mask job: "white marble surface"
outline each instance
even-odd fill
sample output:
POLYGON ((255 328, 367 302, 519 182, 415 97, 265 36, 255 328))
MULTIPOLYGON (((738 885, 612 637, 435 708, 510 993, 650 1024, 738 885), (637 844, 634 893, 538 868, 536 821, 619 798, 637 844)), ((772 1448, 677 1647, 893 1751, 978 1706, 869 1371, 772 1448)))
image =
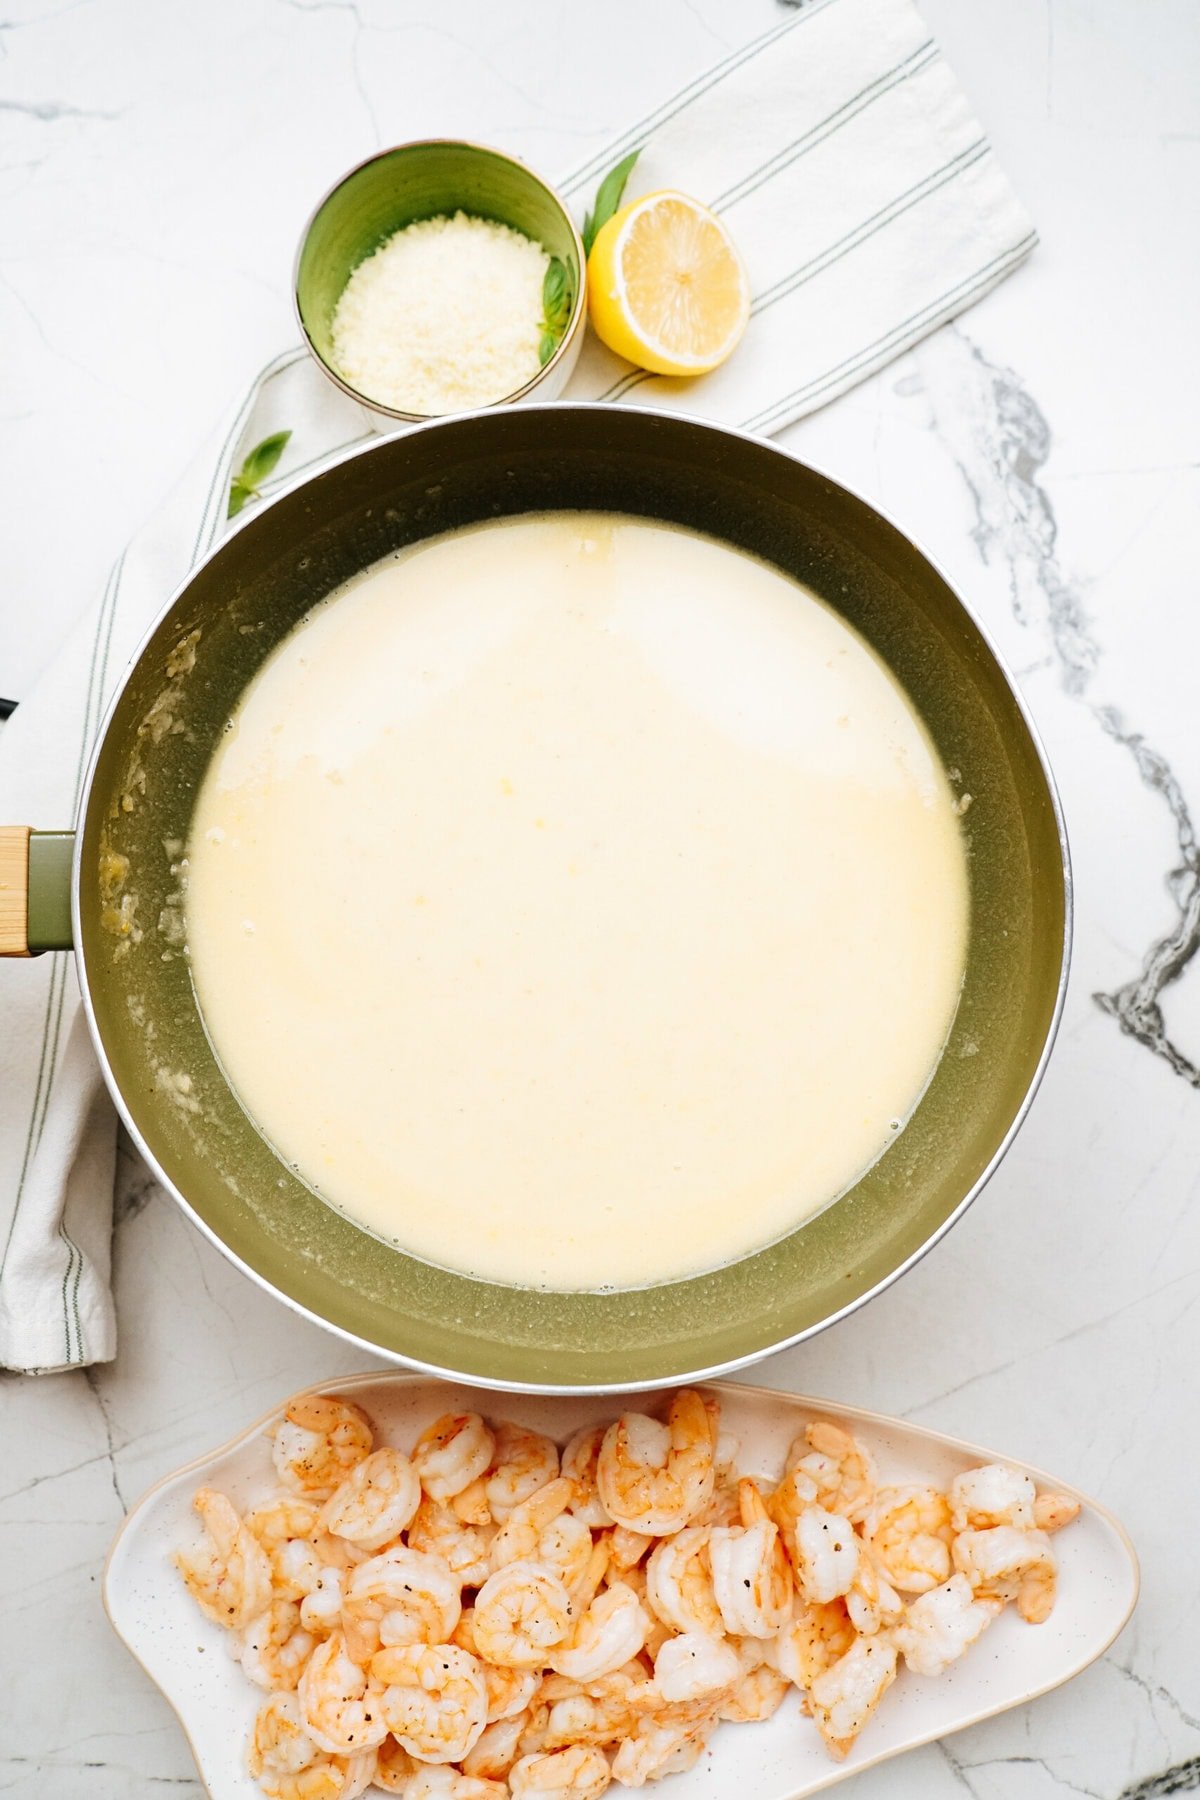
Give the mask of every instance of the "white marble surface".
MULTIPOLYGON (((1200 1283, 1200 967, 1166 988, 1160 1028, 1153 970, 1194 947, 1200 872, 1187 806, 1200 807, 1194 523, 1200 482, 1193 388, 1200 151, 1200 20, 1193 0, 925 0, 924 8, 1044 236, 1033 262, 954 327, 788 435, 790 445, 883 503, 936 552, 1019 669, 1059 776, 1073 839, 1079 895, 1074 976, 1058 1050, 1032 1116, 987 1194, 948 1240, 895 1290, 816 1342, 761 1366, 761 1379, 888 1410, 1005 1448, 1099 1493, 1125 1518, 1144 1560, 1143 1601, 1133 1623, 1104 1661, 1061 1693, 849 1785, 855 1800, 1057 1800, 1075 1794, 1127 1800, 1200 1787, 1200 1569, 1195 1530, 1195 1422, 1200 1283), (1120 1014, 1169 1056, 1127 1035, 1096 995, 1118 995, 1120 1014)), ((577 160, 665 92, 781 16, 778 0, 614 0, 602 8, 527 0, 204 0, 12 0, 0 23, 0 474, 7 525, 0 550, 0 694, 24 695, 119 550, 246 378, 292 335, 287 284, 294 239, 312 200, 341 169, 380 143, 427 133, 466 133, 510 146, 551 171, 577 160)), ((116 1364, 84 1375, 0 1381, 0 1793, 85 1800, 200 1791, 175 1719, 111 1635, 96 1599, 103 1553, 126 1503, 154 1478, 222 1438, 290 1388, 364 1363, 244 1282, 124 1156, 115 1252, 122 1343, 116 1364)))

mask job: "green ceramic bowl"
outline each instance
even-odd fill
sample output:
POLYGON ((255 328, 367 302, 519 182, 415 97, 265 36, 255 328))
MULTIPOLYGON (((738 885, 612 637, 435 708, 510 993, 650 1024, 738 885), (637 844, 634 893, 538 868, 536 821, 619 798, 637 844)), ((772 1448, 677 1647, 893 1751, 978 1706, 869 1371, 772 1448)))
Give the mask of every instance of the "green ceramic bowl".
MULTIPOLYGON (((1052 781, 1024 706, 982 629, 931 561, 873 507, 775 446, 698 421, 631 407, 562 405, 484 410, 374 441, 257 510, 194 571, 149 633, 108 712, 83 789, 71 880, 73 915, 64 934, 64 838, 35 836, 30 847, 29 945, 41 949, 72 940, 89 1021, 110 1090, 147 1162, 192 1218, 245 1273, 303 1313, 374 1353, 485 1385, 557 1390, 647 1387, 734 1368, 818 1331, 889 1284, 939 1239, 985 1184, 1025 1114, 1049 1053, 1065 990, 1070 916, 1067 846, 1052 781), (706 531, 762 557, 808 584, 872 644, 913 698, 945 762, 960 769, 974 802, 964 822, 969 842, 971 921, 963 997, 945 1053, 915 1112, 880 1160, 834 1205, 773 1246, 704 1276, 621 1293, 551 1293, 477 1281, 421 1262, 368 1235, 322 1201, 273 1150, 231 1091, 203 1028, 180 935, 179 850, 211 751, 241 693, 276 644, 317 601, 361 568, 412 541, 483 519, 535 510, 586 507, 640 514, 706 531)), ((336 1021, 313 1032, 313 1057, 336 1055, 336 1021)))
POLYGON ((424 140, 385 150, 357 166, 331 189, 317 206, 301 238, 294 273, 294 298, 297 317, 314 358, 331 381, 365 408, 372 423, 386 430, 390 421, 413 422, 426 416, 392 408, 350 386, 333 364, 331 334, 335 308, 353 270, 397 231, 417 221, 461 211, 510 226, 538 242, 567 268, 572 308, 557 350, 532 378, 499 403, 510 404, 533 396, 548 401, 562 392, 581 350, 586 317, 585 257, 581 240, 569 211, 552 187, 517 159, 497 150, 459 140, 424 140))

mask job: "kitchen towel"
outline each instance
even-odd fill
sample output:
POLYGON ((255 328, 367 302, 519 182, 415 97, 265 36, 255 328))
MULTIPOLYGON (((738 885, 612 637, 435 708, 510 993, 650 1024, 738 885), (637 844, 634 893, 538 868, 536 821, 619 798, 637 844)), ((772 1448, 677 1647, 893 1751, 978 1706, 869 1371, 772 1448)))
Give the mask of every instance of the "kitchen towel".
MULTIPOLYGON (((568 397, 669 407, 770 434, 833 398, 974 302, 1026 257, 1037 238, 952 74, 910 0, 811 0, 810 4, 700 77, 565 178, 561 190, 581 215, 606 171, 630 150, 642 148, 626 198, 669 185, 695 196, 725 216, 749 267, 754 298, 747 336, 726 366, 690 384, 634 371, 589 337, 568 397)), ((0 1365, 33 1373, 112 1358, 117 1338, 109 1279, 115 1119, 93 1057, 71 957, 57 953, 0 968, 0 1365)), ((88 755, 111 693, 143 632, 187 573, 224 535, 230 479, 248 448, 277 430, 293 433, 267 496, 369 435, 360 410, 326 382, 303 349, 293 349, 264 368, 222 432, 118 561, 103 595, 0 736, 0 820, 54 827, 74 819, 88 755)))

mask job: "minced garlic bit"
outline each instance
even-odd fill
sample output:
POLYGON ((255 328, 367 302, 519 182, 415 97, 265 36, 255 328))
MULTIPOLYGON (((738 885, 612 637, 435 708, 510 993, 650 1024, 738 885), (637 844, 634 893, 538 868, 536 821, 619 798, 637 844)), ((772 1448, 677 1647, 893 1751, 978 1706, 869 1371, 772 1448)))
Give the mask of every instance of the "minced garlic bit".
POLYGON ((541 245, 508 226, 460 212, 413 223, 397 232, 354 270, 335 308, 332 330, 333 364, 347 383, 368 398, 408 413, 439 414, 494 403, 519 389, 538 372, 543 283, 550 258, 541 245))

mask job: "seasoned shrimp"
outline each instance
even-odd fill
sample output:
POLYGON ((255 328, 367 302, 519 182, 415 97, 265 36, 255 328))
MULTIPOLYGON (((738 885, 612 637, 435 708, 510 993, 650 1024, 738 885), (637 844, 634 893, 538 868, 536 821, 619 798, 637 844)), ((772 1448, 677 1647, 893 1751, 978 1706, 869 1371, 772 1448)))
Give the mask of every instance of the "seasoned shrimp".
POLYGON ((600 1499, 620 1527, 654 1536, 671 1535, 684 1527, 707 1506, 715 1488, 713 1423, 700 1393, 684 1389, 673 1395, 666 1427, 640 1413, 625 1414, 607 1429, 596 1466, 600 1499))
POLYGON ((849 1593, 857 1574, 860 1560, 860 1543, 852 1525, 846 1518, 812 1503, 800 1514, 791 1537, 798 1584, 803 1595, 809 1601, 824 1604, 849 1593))
POLYGON ((806 1510, 819 1503, 817 1481, 798 1463, 788 1470, 779 1484, 765 1501, 768 1514, 780 1528, 792 1559, 796 1562, 794 1534, 800 1519, 806 1510))
POLYGON ((844 1598, 851 1622, 860 1635, 872 1635, 897 1623, 904 1615, 904 1604, 895 1590, 878 1571, 869 1554, 859 1554, 855 1576, 844 1598))
POLYGON ((781 1675, 804 1691, 809 1690, 816 1679, 849 1651, 857 1637, 844 1603, 840 1600, 827 1604, 801 1603, 793 1620, 786 1625, 780 1635, 766 1646, 767 1657, 781 1675))
POLYGON ((688 1632, 668 1639, 659 1650, 654 1662, 654 1681, 666 1703, 704 1701, 714 1705, 729 1697, 742 1675, 742 1666, 736 1651, 721 1639, 702 1632, 688 1632))
POLYGON ((607 1758, 595 1747, 576 1745, 553 1751, 522 1757, 508 1772, 508 1790, 515 1800, 595 1800, 610 1787, 612 1775, 607 1758))
POLYGON ((400 1545, 354 1568, 346 1584, 343 1610, 346 1621, 360 1627, 372 1627, 379 1643, 391 1646, 448 1641, 457 1626, 461 1612, 460 1584, 442 1559, 400 1545))
POLYGON ((908 1608, 904 1620, 893 1629, 892 1638, 908 1667, 917 1675, 938 1676, 968 1649, 1003 1609, 1004 1602, 997 1598, 976 1598, 966 1575, 957 1572, 944 1584, 919 1596, 908 1608))
POLYGON ((566 1512, 576 1492, 571 1479, 559 1477, 549 1482, 511 1512, 492 1540, 489 1556, 492 1571, 518 1560, 536 1561, 552 1568, 568 1588, 574 1586, 586 1569, 592 1548, 591 1533, 579 1518, 566 1512))
POLYGON ((387 1728, 401 1746, 420 1762, 444 1763, 460 1761, 481 1735, 487 1723, 487 1697, 482 1671, 476 1657, 454 1644, 422 1645, 383 1648, 371 1660, 371 1677, 384 1688, 379 1705, 387 1728))
POLYGON ((247 1759, 249 1770, 271 1800, 352 1800, 369 1786, 375 1772, 376 1755, 373 1749, 348 1758, 334 1757, 319 1748, 307 1730, 296 1694, 282 1691, 272 1696, 256 1717, 247 1759))
POLYGON ((832 1421, 822 1419, 811 1422, 789 1452, 788 1468, 797 1466, 817 1485, 816 1503, 858 1523, 874 1497, 877 1475, 873 1458, 845 1428, 832 1421))
POLYGON ((845 1756, 895 1678, 897 1657, 896 1647, 885 1634, 862 1638, 857 1638, 845 1655, 816 1678, 809 1691, 809 1702, 812 1716, 831 1754, 840 1759, 845 1756))
POLYGON ((378 1550, 393 1540, 408 1526, 422 1497, 420 1482, 412 1462, 399 1450, 387 1447, 377 1450, 360 1462, 322 1507, 319 1528, 369 1551, 378 1550))
POLYGON ((1034 1524, 1036 1528, 1046 1532, 1054 1532, 1073 1522, 1078 1517, 1080 1510, 1080 1501, 1061 1494, 1046 1491, 1037 1495, 1034 1505, 1034 1524))
POLYGON ((490 1572, 488 1552, 493 1532, 492 1528, 461 1522, 450 1507, 426 1498, 421 1503, 408 1529, 407 1540, 409 1547, 441 1558, 465 1587, 482 1586, 490 1572))
POLYGON ((576 1492, 569 1508, 589 1529, 600 1530, 614 1523, 600 1498, 597 1487, 597 1462, 607 1427, 601 1425, 580 1430, 568 1442, 562 1453, 561 1473, 576 1483, 576 1492))
POLYGON ((406 1800, 507 1800, 508 1790, 503 1782, 475 1778, 446 1766, 425 1766, 420 1768, 403 1790, 406 1800))
POLYGON ((489 1723, 472 1748, 462 1760, 462 1767, 465 1774, 485 1779, 503 1780, 517 1757, 522 1736, 528 1720, 528 1713, 522 1712, 511 1717, 495 1720, 489 1723))
POLYGON ((476 1595, 472 1628, 479 1655, 488 1662, 515 1668, 542 1667, 552 1650, 566 1639, 571 1628, 571 1600, 562 1582, 551 1572, 527 1561, 508 1564, 491 1575, 476 1595))
POLYGON ((317 1531, 318 1505, 296 1494, 280 1493, 246 1513, 244 1522, 257 1538, 273 1561, 290 1540, 310 1540, 317 1531))
POLYGON ((580 1612, 577 1623, 566 1640, 550 1650, 545 1660, 556 1672, 578 1681, 591 1681, 614 1671, 638 1654, 646 1640, 649 1620, 637 1594, 622 1581, 607 1587, 580 1612))
POLYGON ((738 1648, 740 1674, 731 1694, 717 1708, 716 1719, 736 1723, 761 1722, 772 1716, 778 1709, 789 1691, 790 1681, 777 1671, 767 1658, 767 1646, 751 1641, 738 1648))
POLYGON ((366 1413, 354 1403, 331 1395, 302 1395, 288 1402, 284 1418, 271 1431, 273 1464, 285 1485, 313 1499, 327 1499, 355 1466, 371 1452, 374 1431, 366 1413))
POLYGON ((262 1614, 247 1624, 242 1634, 238 1655, 243 1670, 250 1680, 269 1693, 295 1690, 304 1666, 316 1643, 315 1637, 302 1626, 300 1607, 295 1601, 275 1599, 262 1614))
POLYGON ((674 1773, 683 1772, 695 1762, 705 1743, 705 1729, 689 1722, 655 1722, 648 1717, 639 1721, 635 1731, 621 1742, 611 1764, 612 1779, 628 1787, 641 1787, 649 1781, 674 1773))
POLYGON ((537 1693, 541 1680, 540 1672, 534 1668, 516 1669, 488 1662, 480 1657, 474 1627, 474 1608, 467 1608, 462 1614, 450 1640, 480 1659, 487 1695, 489 1724, 525 1712, 537 1693))
POLYGON ((271 1562, 257 1537, 250 1531, 226 1496, 212 1489, 201 1488, 192 1502, 202 1521, 209 1544, 196 1552, 177 1552, 174 1560, 190 1593, 208 1618, 230 1630, 239 1630, 265 1610, 272 1598, 271 1562))
POLYGON ((793 1590, 792 1570, 776 1524, 768 1516, 755 1481, 744 1478, 739 1484, 739 1503, 743 1525, 710 1530, 708 1555, 713 1591, 726 1630, 735 1637, 774 1638, 791 1613, 793 1590))
POLYGON ((944 1494, 929 1486, 911 1485, 880 1488, 864 1517, 863 1534, 884 1576, 900 1592, 923 1593, 945 1582, 951 1571, 950 1545, 953 1537, 949 1503, 944 1494))
POLYGON ((478 1414, 444 1414, 420 1434, 410 1456, 425 1492, 434 1501, 448 1502, 484 1474, 491 1461, 494 1448, 493 1433, 478 1414))
POLYGON ((983 1598, 1016 1599, 1021 1616, 1029 1623, 1043 1623, 1053 1608, 1056 1589, 1057 1562, 1047 1534, 1035 1528, 1023 1531, 1006 1525, 993 1528, 961 1532, 954 1540, 953 1557, 956 1569, 966 1576, 975 1594, 983 1598))
POLYGON ((710 1528, 706 1526, 688 1526, 673 1536, 659 1542, 646 1562, 646 1601, 658 1618, 675 1632, 706 1631, 714 1635, 723 1633, 725 1626, 714 1592, 707 1557, 710 1528))
POLYGON ((348 1755, 380 1745, 388 1729, 382 1714, 378 1689, 363 1669, 348 1656, 343 1635, 336 1632, 316 1647, 299 1681, 298 1692, 305 1727, 319 1747, 335 1755, 348 1755))
POLYGON ((344 1596, 344 1570, 327 1566, 322 1568, 312 1588, 300 1602, 300 1620, 305 1629, 316 1636, 327 1636, 339 1627, 344 1596))
POLYGON ((520 1505, 559 1475, 559 1454, 556 1446, 548 1437, 510 1422, 496 1425, 494 1455, 485 1483, 485 1490, 492 1518, 502 1526, 520 1505))
POLYGON ((610 1565, 617 1573, 626 1573, 635 1569, 655 1541, 654 1536, 641 1532, 633 1531, 623 1526, 615 1525, 603 1534, 610 1565))
POLYGON ((1030 1477, 1002 1464, 988 1464, 967 1471, 952 1480, 948 1496, 951 1512, 951 1524, 954 1532, 1007 1525, 1023 1529, 1033 1527, 1036 1489, 1030 1477))
POLYGON ((375 1772, 373 1778, 374 1785, 386 1792, 406 1795, 409 1791, 409 1784, 413 1775, 422 1767, 389 1734, 378 1748, 375 1772))

